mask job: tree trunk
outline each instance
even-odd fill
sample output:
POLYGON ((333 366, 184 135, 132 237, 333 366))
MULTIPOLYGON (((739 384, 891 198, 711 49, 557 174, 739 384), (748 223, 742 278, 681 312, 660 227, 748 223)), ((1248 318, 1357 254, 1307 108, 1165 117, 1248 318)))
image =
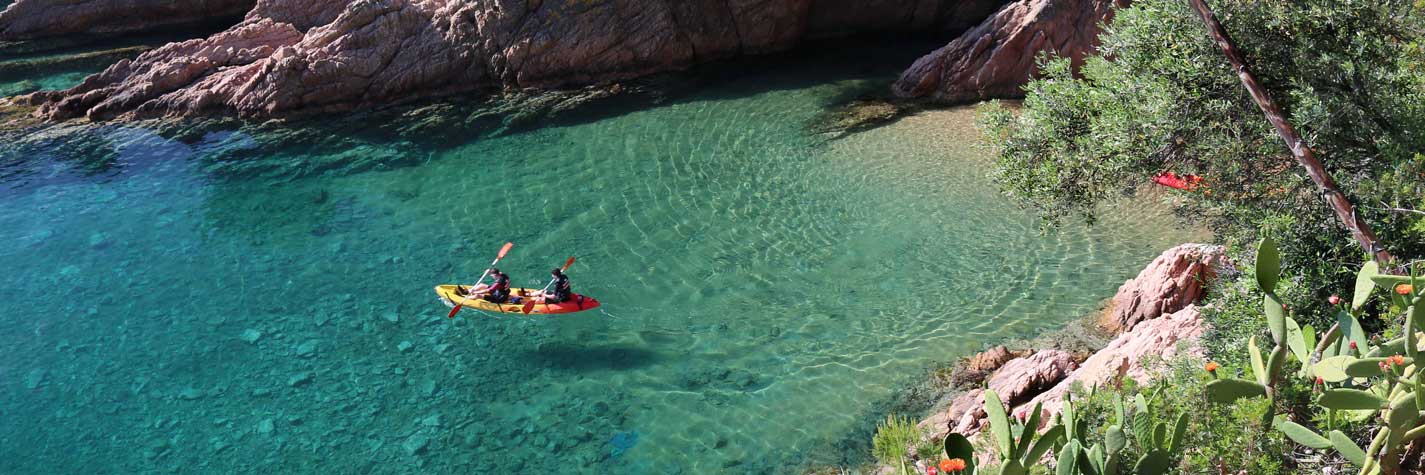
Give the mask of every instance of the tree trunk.
POLYGON ((1384 268, 1394 259, 1378 240, 1367 223, 1360 219, 1351 201, 1337 188, 1336 184, 1309 147, 1286 119, 1279 106, 1249 71, 1241 54, 1204 0, 1187 0, 1206 26, 1209 35, 1222 50, 1253 99, 1282 138, 1296 159, 1307 171, 1339 219, 1350 231, 1355 240, 1384 268))

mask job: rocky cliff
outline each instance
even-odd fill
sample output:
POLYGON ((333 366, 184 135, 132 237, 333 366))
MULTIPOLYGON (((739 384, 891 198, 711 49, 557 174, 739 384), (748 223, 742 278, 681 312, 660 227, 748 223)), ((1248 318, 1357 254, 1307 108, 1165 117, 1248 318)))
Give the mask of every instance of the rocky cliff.
POLYGON ((240 17, 254 6, 254 0, 17 0, 0 12, 0 41, 17 41, 59 37, 69 35, 95 35, 132 33, 202 23, 220 19, 240 17))
POLYGON ((460 92, 551 88, 621 80, 730 57, 787 50, 807 40, 881 31, 907 32, 944 30, 977 21, 1005 0, 921 1, 793 0, 694 0, 690 1, 592 0, 259 0, 240 24, 210 37, 171 44, 113 66, 69 90, 36 94, 23 100, 52 120, 84 116, 94 119, 132 118, 214 112, 253 116, 342 109, 460 92))
POLYGON ((917 60, 895 83, 892 91, 900 97, 925 97, 944 102, 960 102, 993 98, 1021 97, 1023 85, 1037 73, 1037 58, 1042 51, 1071 58, 1076 69, 1083 59, 1095 51, 1100 25, 1111 20, 1115 7, 1127 6, 1127 0, 1017 0, 1002 8, 986 21, 943 47, 917 60))

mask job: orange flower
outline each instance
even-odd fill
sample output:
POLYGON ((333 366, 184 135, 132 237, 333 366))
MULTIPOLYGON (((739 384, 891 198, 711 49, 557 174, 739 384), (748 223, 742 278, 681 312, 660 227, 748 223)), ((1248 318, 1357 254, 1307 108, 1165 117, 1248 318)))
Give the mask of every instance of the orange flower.
POLYGON ((1214 372, 1219 368, 1219 364, 1215 362, 1209 361, 1205 366, 1206 371, 1210 372, 1214 372))
POLYGON ((1410 295, 1414 290, 1412 284, 1400 284, 1395 287, 1395 291, 1400 295, 1410 295))
POLYGON ((941 471, 946 473, 962 471, 962 470, 966 469, 967 465, 963 459, 957 458, 952 459, 945 459, 940 462, 939 467, 941 471))
POLYGON ((1403 355, 1395 355, 1391 357, 1391 361, 1394 365, 1399 366, 1404 366, 1405 362, 1403 355))

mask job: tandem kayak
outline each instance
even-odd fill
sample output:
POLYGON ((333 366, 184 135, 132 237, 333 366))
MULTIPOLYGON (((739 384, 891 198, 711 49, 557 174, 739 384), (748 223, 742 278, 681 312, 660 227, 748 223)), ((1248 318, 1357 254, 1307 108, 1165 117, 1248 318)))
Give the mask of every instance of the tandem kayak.
MULTIPOLYGON (((456 285, 440 285, 435 287, 435 291, 438 296, 447 306, 454 307, 457 302, 463 302, 462 307, 492 312, 505 313, 522 313, 524 299, 521 295, 538 293, 541 289, 511 288, 511 300, 502 304, 493 303, 477 297, 466 299, 461 295, 456 294, 456 285)), ((569 300, 559 303, 538 303, 531 309, 530 314, 558 314, 579 312, 599 307, 600 303, 594 298, 577 294, 573 294, 569 300)))

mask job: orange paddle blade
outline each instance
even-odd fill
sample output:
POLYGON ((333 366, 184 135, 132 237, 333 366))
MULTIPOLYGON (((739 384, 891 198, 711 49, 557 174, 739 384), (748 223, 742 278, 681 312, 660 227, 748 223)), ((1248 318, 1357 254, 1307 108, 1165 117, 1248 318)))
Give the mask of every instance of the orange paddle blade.
POLYGON ((500 250, 497 256, 496 260, 503 259, 506 255, 513 247, 513 242, 507 242, 500 250))

